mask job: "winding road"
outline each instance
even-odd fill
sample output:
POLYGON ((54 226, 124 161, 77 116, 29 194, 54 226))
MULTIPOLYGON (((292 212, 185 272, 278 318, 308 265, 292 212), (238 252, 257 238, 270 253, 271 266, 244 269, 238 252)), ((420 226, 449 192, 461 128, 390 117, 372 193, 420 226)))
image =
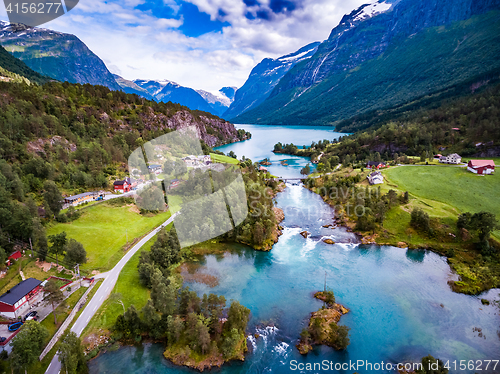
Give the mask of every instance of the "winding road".
MULTIPOLYGON (((119 275, 126 264, 134 255, 140 249, 163 228, 170 224, 179 213, 177 212, 161 225, 153 230, 143 238, 135 245, 127 253, 117 264, 113 269, 105 273, 101 274, 95 277, 105 279, 84 310, 73 325, 71 331, 76 333, 79 337, 90 320, 103 303, 110 295, 117 281, 119 275)), ((58 354, 56 353, 46 371, 46 374, 58 374, 62 368, 58 358, 58 354)))

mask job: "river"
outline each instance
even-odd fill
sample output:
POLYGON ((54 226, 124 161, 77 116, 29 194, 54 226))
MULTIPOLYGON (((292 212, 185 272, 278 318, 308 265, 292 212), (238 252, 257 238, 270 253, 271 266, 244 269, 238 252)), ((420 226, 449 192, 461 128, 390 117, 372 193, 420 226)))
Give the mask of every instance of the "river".
MULTIPOLYGON (((289 185, 285 191, 277 196, 277 204, 285 211, 284 232, 277 243, 269 253, 258 252, 240 245, 234 245, 231 251, 222 256, 208 255, 200 259, 198 272, 211 274, 219 279, 218 285, 212 289, 201 283, 188 283, 190 287, 200 293, 212 292, 224 295, 227 300, 236 299, 251 310, 248 341, 251 348, 245 362, 235 362, 213 371, 223 373, 290 373, 297 363, 321 363, 324 359, 335 363, 346 363, 362 360, 373 364, 418 361, 429 353, 444 360, 465 360, 498 359, 500 350, 499 309, 495 305, 483 306, 479 298, 498 299, 499 290, 493 290, 480 297, 476 297, 453 293, 446 282, 454 277, 444 258, 427 251, 415 251, 391 247, 358 245, 355 237, 341 228, 332 229, 321 226, 332 222, 333 212, 319 197, 302 187, 289 185), (324 288, 325 274, 327 285, 334 290, 337 301, 351 310, 339 322, 350 327, 350 344, 346 351, 337 352, 328 347, 318 347, 306 356, 301 356, 294 346, 301 329, 306 325, 309 314, 321 307, 322 303, 311 296, 314 292, 324 288), (307 229, 312 235, 305 240, 299 233, 307 229), (330 245, 323 242, 323 238, 331 238, 338 244, 330 245)), ((172 365, 162 358, 163 347, 159 344, 146 344, 138 347, 126 347, 102 355, 89 363, 90 373, 184 373, 193 371, 172 365)), ((330 139, 323 134, 324 129, 300 130, 280 127, 267 130, 252 125, 253 140, 224 147, 224 153, 232 149, 240 156, 245 155, 255 161, 273 157, 270 151, 276 142, 302 144, 296 140, 283 139, 307 139, 304 145, 310 144, 309 140, 330 139), (250 142, 266 145, 266 151, 249 147, 250 142), (268 132, 274 134, 275 139, 269 139, 268 132), (286 128, 285 136, 278 136, 286 128)), ((395 371, 379 370, 367 370, 361 366, 357 373, 387 373, 395 371)), ((293 165, 283 176, 295 176, 298 171, 293 165)), ((307 159, 297 158, 296 165, 306 165, 307 159)), ((452 373, 473 373, 473 370, 451 370, 452 373)), ((339 373, 354 373, 350 369, 330 372, 339 373)), ((320 369, 302 372, 320 373, 320 369)))

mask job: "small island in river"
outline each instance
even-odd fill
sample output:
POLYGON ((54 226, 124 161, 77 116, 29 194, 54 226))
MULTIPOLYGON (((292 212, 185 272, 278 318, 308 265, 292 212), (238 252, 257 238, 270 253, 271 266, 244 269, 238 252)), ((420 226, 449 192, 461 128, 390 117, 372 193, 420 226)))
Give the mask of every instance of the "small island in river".
POLYGON ((350 310, 339 304, 335 303, 335 297, 332 290, 315 292, 314 297, 326 303, 317 311, 312 313, 307 328, 303 329, 299 342, 296 346, 300 353, 304 355, 311 351, 314 345, 327 345, 332 347, 337 350, 345 349, 350 344, 348 334, 350 327, 338 325, 341 316, 349 312, 350 310))

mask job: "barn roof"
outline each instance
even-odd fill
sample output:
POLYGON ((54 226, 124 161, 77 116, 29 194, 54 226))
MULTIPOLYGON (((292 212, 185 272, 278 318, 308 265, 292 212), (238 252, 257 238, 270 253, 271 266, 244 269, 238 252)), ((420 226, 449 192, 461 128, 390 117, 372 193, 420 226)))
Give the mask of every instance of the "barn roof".
POLYGON ((34 278, 28 278, 10 289, 0 296, 0 302, 10 305, 13 305, 42 283, 42 282, 34 278))
POLYGON ((495 167, 495 164, 493 160, 469 160, 471 167, 475 168, 484 167, 488 166, 495 167))

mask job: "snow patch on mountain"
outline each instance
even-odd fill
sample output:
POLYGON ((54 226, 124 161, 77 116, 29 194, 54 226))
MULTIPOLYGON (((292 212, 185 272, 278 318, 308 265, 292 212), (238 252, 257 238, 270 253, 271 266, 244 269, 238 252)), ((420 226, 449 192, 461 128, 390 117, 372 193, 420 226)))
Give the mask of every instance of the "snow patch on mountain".
POLYGON ((369 4, 362 5, 353 16, 354 16, 353 21, 360 21, 368 19, 385 12, 389 10, 392 6, 392 4, 389 4, 383 1, 379 1, 369 4))

